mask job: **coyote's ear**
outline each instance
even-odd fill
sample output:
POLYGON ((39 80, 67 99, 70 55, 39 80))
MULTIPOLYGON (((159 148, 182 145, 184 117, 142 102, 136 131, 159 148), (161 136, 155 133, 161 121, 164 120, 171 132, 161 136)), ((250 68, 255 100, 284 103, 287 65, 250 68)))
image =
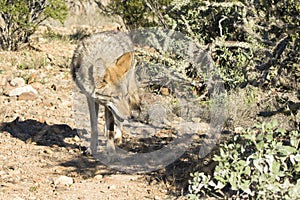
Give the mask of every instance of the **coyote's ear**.
POLYGON ((107 68, 103 77, 103 82, 107 83, 111 83, 115 84, 116 83, 123 78, 126 73, 130 70, 132 62, 133 62, 133 54, 130 52, 128 52, 119 57, 116 61, 114 65, 107 68))
POLYGON ((126 73, 130 69, 132 62, 133 58, 133 54, 131 52, 127 52, 129 53, 126 53, 119 57, 116 62, 116 67, 117 65, 118 70, 124 73, 126 73))

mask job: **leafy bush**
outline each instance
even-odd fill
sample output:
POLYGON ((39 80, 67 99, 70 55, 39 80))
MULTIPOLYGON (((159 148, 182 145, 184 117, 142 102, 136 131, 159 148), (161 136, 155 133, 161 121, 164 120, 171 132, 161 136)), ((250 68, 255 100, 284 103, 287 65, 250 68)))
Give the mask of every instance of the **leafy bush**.
POLYGON ((112 0, 110 4, 106 7, 102 6, 101 7, 106 14, 116 14, 122 17, 127 27, 130 28, 149 27, 156 26, 159 24, 164 24, 163 12, 167 7, 173 0, 136 0, 112 0))
POLYGON ((300 13, 300 2, 292 0, 282 0, 276 1, 276 4, 271 1, 233 1, 219 0, 201 1, 191 0, 187 1, 167 0, 152 1, 112 0, 108 10, 113 13, 121 16, 128 27, 133 28, 153 26, 161 26, 179 31, 188 35, 198 41, 200 46, 209 49, 216 64, 225 82, 227 89, 232 89, 239 86, 245 87, 248 84, 255 86, 275 86, 280 88, 297 89, 297 81, 300 81, 300 33, 298 28, 300 24, 299 11, 300 13))
POLYGON ((277 128, 277 121, 270 123, 263 123, 257 126, 253 129, 247 129, 241 134, 235 135, 232 140, 220 145, 220 151, 219 155, 214 156, 213 160, 219 163, 215 168, 212 176, 199 172, 191 174, 193 179, 189 182, 189 195, 190 199, 197 199, 203 196, 212 196, 236 198, 249 198, 254 197, 258 199, 282 199, 299 199, 300 195, 299 191, 300 187, 300 133, 297 131, 288 131, 277 128))
POLYGON ((189 1, 183 1, 179 4, 175 0, 164 15, 169 25, 177 30, 183 32, 198 40, 201 45, 208 45, 216 65, 220 70, 228 89, 249 84, 254 86, 271 85, 279 87, 292 88, 297 87, 295 79, 300 80, 299 74, 300 70, 299 64, 300 33, 298 28, 300 24, 300 18, 296 17, 300 11, 300 2, 291 0, 280 0, 275 4, 271 1, 189 1))
POLYGON ((45 20, 49 18, 57 19, 63 22, 67 15, 67 6, 64 0, 13 0, 15 1, 7 0, 0 0, 0 47, 4 50, 18 50, 23 43, 29 42, 29 38, 35 31, 38 25, 45 20))

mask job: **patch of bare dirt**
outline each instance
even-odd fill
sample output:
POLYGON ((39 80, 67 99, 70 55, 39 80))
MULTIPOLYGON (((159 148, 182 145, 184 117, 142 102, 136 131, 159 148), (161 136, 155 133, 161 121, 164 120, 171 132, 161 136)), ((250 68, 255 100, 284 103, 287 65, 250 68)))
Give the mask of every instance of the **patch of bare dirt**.
MULTIPOLYGON (((140 175, 132 175, 120 174, 110 170, 105 166, 89 157, 83 156, 79 149, 66 145, 40 145, 34 142, 25 142, 13 136, 9 132, 3 131, 0 136, 1 153, 0 158, 0 177, 1 181, 0 190, 0 198, 3 199, 125 199, 175 199, 167 195, 167 189, 159 184, 149 185, 144 176, 140 175)), ((69 139, 74 142, 72 135, 69 139)))

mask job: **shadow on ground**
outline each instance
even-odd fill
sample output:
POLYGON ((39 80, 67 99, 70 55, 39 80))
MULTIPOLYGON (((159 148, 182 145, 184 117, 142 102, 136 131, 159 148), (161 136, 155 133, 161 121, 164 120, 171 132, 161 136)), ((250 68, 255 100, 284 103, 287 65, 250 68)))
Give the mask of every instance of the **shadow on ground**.
MULTIPOLYGON (((21 140, 26 143, 29 143, 41 146, 47 146, 52 148, 58 148, 57 152, 58 151, 62 151, 62 148, 69 149, 77 149, 78 154, 71 160, 64 161, 59 165, 73 170, 64 172, 68 175, 71 174, 75 175, 76 174, 81 176, 84 178, 92 177, 97 175, 97 170, 102 169, 103 175, 109 175, 115 172, 112 170, 105 170, 106 167, 99 162, 94 160, 92 157, 82 154, 85 148, 74 142, 69 143, 64 141, 68 138, 71 139, 76 137, 78 132, 77 130, 72 128, 66 124, 58 124, 50 125, 31 119, 20 121, 18 117, 14 121, 2 123, 0 127, 0 132, 8 132, 12 136, 21 140)), ((62 158, 64 160, 67 158, 62 158)), ((63 157, 63 151, 62 154, 63 157)))
POLYGON ((45 123, 42 123, 38 121, 30 119, 22 121, 19 120, 19 116, 13 122, 7 122, 3 123, 0 127, 0 131, 5 131, 9 133, 14 137, 19 139, 27 143, 36 143, 37 145, 48 146, 53 146, 55 145, 60 147, 64 147, 79 148, 79 146, 75 144, 69 144, 64 141, 65 138, 71 138, 76 136, 77 134, 76 130, 65 124, 61 124, 49 125, 45 123))
MULTIPOLYGON (((81 146, 75 143, 69 143, 65 142, 65 138, 73 138, 77 136, 77 130, 65 124, 58 124, 50 125, 30 119, 21 121, 17 117, 14 121, 3 123, 0 127, 1 132, 6 131, 12 136, 21 140, 27 143, 32 143, 36 145, 54 147, 62 147, 70 149, 79 149, 79 153, 70 160, 61 161, 60 165, 71 170, 65 171, 66 174, 76 176, 80 175, 84 178, 89 178, 99 174, 104 176, 122 172, 110 169, 94 159, 90 156, 84 154, 81 146)), ((194 172, 200 169, 209 174, 213 171, 216 163, 212 161, 212 157, 216 152, 217 147, 211 154, 202 159, 197 158, 201 145, 201 140, 197 139, 184 154, 173 163, 160 170, 145 174, 145 178, 149 184, 164 184, 167 188, 169 194, 177 196, 187 193, 188 181, 190 178, 190 173, 194 172)), ((127 151, 132 151, 138 153, 150 152, 159 149, 172 140, 170 137, 153 137, 150 142, 144 139, 123 138, 126 142, 121 145, 120 147, 127 151)))

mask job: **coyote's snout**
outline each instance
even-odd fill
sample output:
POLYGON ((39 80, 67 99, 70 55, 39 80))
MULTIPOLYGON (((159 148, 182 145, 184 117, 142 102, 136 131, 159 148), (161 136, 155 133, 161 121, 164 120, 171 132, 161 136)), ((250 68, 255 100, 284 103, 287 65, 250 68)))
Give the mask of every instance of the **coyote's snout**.
POLYGON ((125 33, 119 32, 104 32, 96 34, 84 39, 78 46, 74 54, 71 65, 71 70, 73 78, 76 84, 86 96, 89 108, 91 127, 91 140, 90 149, 92 153, 96 153, 98 142, 98 131, 97 124, 99 105, 103 105, 105 108, 105 133, 108 137, 107 145, 109 154, 115 150, 114 143, 115 138, 119 143, 122 139, 121 130, 121 122, 130 117, 131 109, 133 108, 137 108, 139 104, 139 97, 138 97, 132 46, 130 38, 125 33), (117 125, 115 130, 115 124, 117 125))

